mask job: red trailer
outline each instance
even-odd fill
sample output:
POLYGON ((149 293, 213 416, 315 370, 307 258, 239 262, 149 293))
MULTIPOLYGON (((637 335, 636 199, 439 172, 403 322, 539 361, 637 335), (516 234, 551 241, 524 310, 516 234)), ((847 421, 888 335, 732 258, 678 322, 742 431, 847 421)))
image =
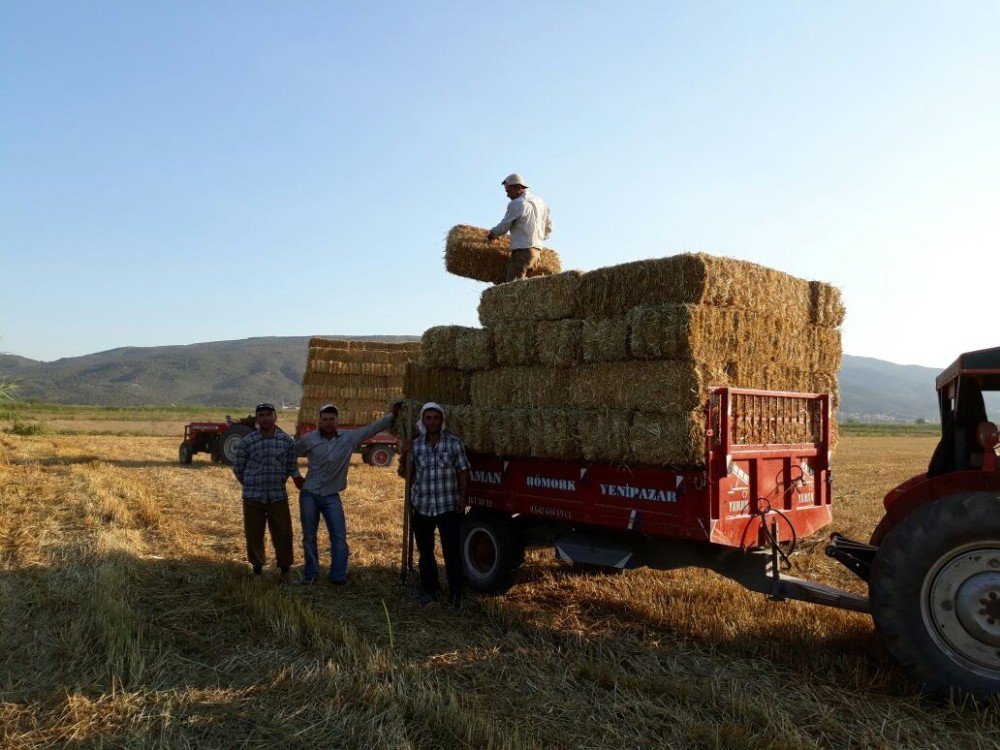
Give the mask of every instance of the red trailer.
POLYGON ((829 395, 715 388, 708 399, 704 466, 696 468, 661 468, 589 462, 515 458, 470 454, 469 512, 464 521, 463 548, 469 585, 480 592, 501 592, 509 588, 526 547, 553 546, 557 558, 581 564, 613 568, 650 567, 667 569, 695 564, 711 568, 751 588, 779 597, 799 598, 867 612, 865 598, 780 576, 774 559, 785 555, 781 546, 814 533, 831 522, 830 423, 829 395), (779 443, 762 437, 790 431, 806 438, 794 443, 779 443))
MULTIPOLYGON (((393 458, 397 451, 400 443, 399 439, 390 432, 383 431, 362 442, 356 447, 355 452, 361 453, 364 462, 372 466, 381 467, 387 467, 391 465, 393 458)), ((295 436, 296 439, 316 429, 316 425, 309 423, 301 423, 297 425, 295 436)), ((357 426, 338 425, 338 429, 345 430, 357 429, 357 426)))
POLYGON ((955 689, 978 697, 1000 693, 1000 482, 994 450, 1000 440, 996 426, 985 421, 982 390, 1000 389, 1000 348, 983 357, 962 359, 940 377, 943 438, 929 474, 914 478, 885 496, 886 516, 867 545, 832 533, 825 552, 868 583, 868 596, 782 575, 796 542, 831 523, 830 402, 828 394, 779 393, 732 388, 710 388, 705 408, 705 453, 702 467, 650 467, 580 461, 541 460, 470 454, 469 509, 463 520, 462 549, 468 586, 483 593, 502 593, 512 585, 527 548, 553 548, 557 558, 581 565, 620 569, 644 566, 659 569, 704 566, 774 600, 794 599, 874 614, 876 629, 893 657, 932 694, 946 695, 955 689))

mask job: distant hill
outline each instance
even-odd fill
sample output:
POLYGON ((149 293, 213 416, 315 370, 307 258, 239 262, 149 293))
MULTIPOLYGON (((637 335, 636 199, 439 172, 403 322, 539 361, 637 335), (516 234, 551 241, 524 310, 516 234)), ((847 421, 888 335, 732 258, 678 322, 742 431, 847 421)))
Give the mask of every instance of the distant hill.
MULTIPOLYGON (((13 355, 0 355, 0 376, 19 381, 17 393, 20 399, 54 403, 111 406, 176 405, 238 406, 251 405, 266 399, 278 405, 299 405, 302 389, 301 384, 306 362, 309 337, 261 337, 242 340, 143 348, 129 347, 48 362, 40 362, 13 355)), ((419 337, 395 336, 332 336, 328 337, 391 341, 411 341, 419 337)))
POLYGON ((935 384, 935 378, 943 368, 932 368, 913 365, 900 365, 872 358, 844 355, 840 373, 841 403, 841 420, 851 419, 861 422, 886 421, 902 421, 911 422, 921 418, 934 423, 939 420, 935 384))
MULTIPOLYGON (((20 381, 18 395, 23 399, 54 403, 99 405, 106 406, 179 405, 231 406, 250 405, 266 398, 279 405, 299 403, 309 337, 262 337, 242 340, 143 348, 130 347, 43 363, 15 355, 0 355, 0 376, 20 381)), ((899 365, 871 358, 845 355, 840 375, 842 420, 869 421, 914 421, 919 418, 937 421, 934 379, 940 369, 908 365, 899 365)), ((333 336, 329 337, 392 341, 413 341, 417 336, 333 336)))

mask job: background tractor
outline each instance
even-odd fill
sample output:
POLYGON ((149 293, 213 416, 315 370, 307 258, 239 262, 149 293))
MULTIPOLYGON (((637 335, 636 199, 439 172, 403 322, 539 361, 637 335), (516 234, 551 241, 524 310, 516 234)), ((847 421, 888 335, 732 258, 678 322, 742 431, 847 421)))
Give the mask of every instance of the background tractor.
POLYGON ((178 449, 178 461, 183 464, 190 464, 195 454, 200 452, 209 453, 212 461, 232 464, 235 459, 237 446, 241 440, 255 429, 256 423, 254 415, 235 420, 227 414, 225 422, 191 422, 184 427, 184 438, 178 449))

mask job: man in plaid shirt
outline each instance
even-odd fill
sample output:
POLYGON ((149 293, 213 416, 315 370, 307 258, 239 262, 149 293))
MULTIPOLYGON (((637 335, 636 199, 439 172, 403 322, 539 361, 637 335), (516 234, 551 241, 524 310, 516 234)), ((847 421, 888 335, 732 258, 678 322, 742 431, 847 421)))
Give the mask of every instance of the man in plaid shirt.
POLYGON ((466 502, 468 477, 470 465, 461 440, 444 429, 444 409, 439 405, 429 401, 421 410, 421 434, 412 443, 413 481, 411 488, 412 520, 415 540, 419 553, 419 569, 422 606, 427 606, 438 599, 438 570, 434 552, 434 529, 439 529, 451 604, 455 608, 461 608, 464 577, 460 538, 460 525, 466 502))
POLYGON ((289 476, 299 488, 303 482, 299 469, 292 438, 276 426, 276 413, 272 404, 262 403, 256 407, 257 429, 239 442, 233 467, 234 474, 242 486, 244 528, 248 557, 255 575, 261 575, 266 558, 264 541, 266 527, 270 529, 271 538, 280 571, 280 583, 290 584, 293 559, 293 545, 292 526, 287 493, 285 486, 289 476))

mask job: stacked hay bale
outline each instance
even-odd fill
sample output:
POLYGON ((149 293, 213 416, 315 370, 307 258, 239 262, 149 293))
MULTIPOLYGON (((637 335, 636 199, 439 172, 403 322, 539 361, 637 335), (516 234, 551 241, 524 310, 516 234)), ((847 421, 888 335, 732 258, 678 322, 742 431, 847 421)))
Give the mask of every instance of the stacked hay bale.
MULTIPOLYGON (((695 465, 703 461, 705 442, 704 405, 710 385, 789 391, 832 392, 836 403, 841 351, 839 328, 845 313, 838 289, 826 284, 805 281, 755 264, 703 254, 687 254, 667 258, 630 263, 585 273, 571 272, 499 285, 484 292, 478 312, 484 329, 441 327, 425 332, 420 361, 408 367, 404 393, 416 404, 431 399, 449 406, 448 423, 473 450, 504 455, 596 460, 648 465, 695 465)), ((816 413, 795 418, 759 412, 746 417, 746 428, 770 419, 782 441, 810 441, 819 422, 816 413)), ((754 409, 775 409, 777 404, 761 402, 754 409)))
POLYGON ((339 422, 344 425, 365 425, 381 417, 390 401, 402 397, 406 364, 419 356, 420 342, 393 343, 374 341, 350 341, 313 337, 309 343, 309 354, 303 380, 303 394, 297 423, 315 425, 319 408, 328 403, 335 403, 339 410, 339 422))
MULTIPOLYGON (((467 225, 457 225, 450 230, 446 238, 445 265, 448 272, 456 275, 497 284, 504 283, 506 276, 506 267, 511 255, 510 238, 506 235, 491 242, 487 238, 488 230, 467 225)), ((541 252, 538 261, 529 272, 530 277, 555 274, 561 272, 561 264, 558 254, 553 250, 544 247, 541 252)))

